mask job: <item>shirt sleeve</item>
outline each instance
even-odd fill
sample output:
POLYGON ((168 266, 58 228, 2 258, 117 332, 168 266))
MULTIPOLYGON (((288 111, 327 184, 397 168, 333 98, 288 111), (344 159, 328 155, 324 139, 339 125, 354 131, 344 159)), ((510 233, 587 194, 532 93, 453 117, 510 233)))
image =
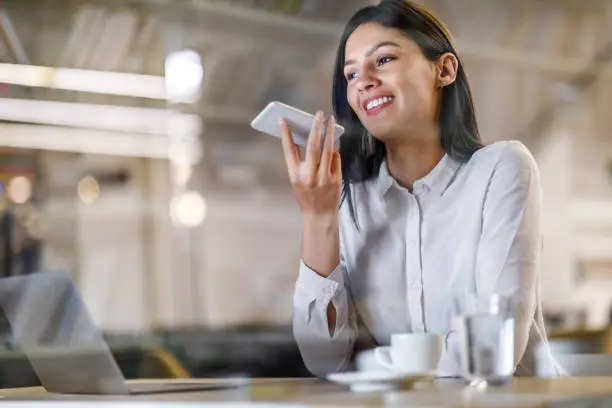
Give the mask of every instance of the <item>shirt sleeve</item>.
POLYGON ((352 355, 356 334, 356 321, 351 304, 350 293, 347 287, 346 267, 342 261, 327 278, 320 276, 301 261, 299 275, 295 286, 294 301, 293 331, 305 365, 314 375, 322 377, 329 373, 345 370, 348 366, 352 355), (336 322, 334 334, 330 334, 327 316, 327 310, 330 302, 334 305, 336 312, 336 322))
MULTIPOLYGON (((542 198, 539 174, 535 161, 525 146, 519 142, 509 142, 497 163, 490 181, 483 206, 483 222, 476 262, 476 286, 479 293, 497 293, 510 295, 518 301, 515 316, 515 367, 520 361, 526 349, 536 305, 537 276, 542 243, 541 213, 542 207, 542 198)), ((446 339, 446 347, 438 370, 447 375, 460 375, 459 339, 455 333, 450 333, 446 339)))

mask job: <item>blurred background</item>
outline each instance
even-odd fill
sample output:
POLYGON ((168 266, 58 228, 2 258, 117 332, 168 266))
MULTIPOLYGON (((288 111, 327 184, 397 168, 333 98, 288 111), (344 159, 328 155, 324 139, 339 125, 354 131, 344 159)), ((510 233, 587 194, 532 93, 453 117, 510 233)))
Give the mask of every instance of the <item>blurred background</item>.
MULTIPOLYGON (((278 100, 312 112, 320 108, 331 114, 331 75, 338 39, 349 16, 372 0, 4 0, 0 5, 0 276, 13 276, 43 270, 67 270, 77 284, 96 323, 102 329, 126 376, 307 376, 291 333, 292 296, 299 258, 299 218, 288 184, 279 140, 253 131, 248 124, 269 101, 278 100)), ((541 169, 545 204, 545 238, 541 280, 546 322, 553 340, 588 339, 591 349, 612 348, 608 334, 612 297, 612 0, 420 0, 445 21, 453 33, 471 81, 481 133, 486 142, 518 138, 531 149, 541 169)), ((28 384, 35 380, 22 356, 6 342, 2 355, 2 386, 28 384)))

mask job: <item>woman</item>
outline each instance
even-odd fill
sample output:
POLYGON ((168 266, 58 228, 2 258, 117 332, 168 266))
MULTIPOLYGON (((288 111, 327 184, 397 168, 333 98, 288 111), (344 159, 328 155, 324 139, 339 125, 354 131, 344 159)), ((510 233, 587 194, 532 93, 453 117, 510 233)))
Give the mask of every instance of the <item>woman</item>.
POLYGON ((311 133, 303 162, 286 123, 281 120, 284 154, 293 191, 302 213, 302 260, 294 298, 294 332, 304 360, 310 371, 319 376, 349 368, 355 352, 361 343, 388 344, 392 333, 413 332, 436 332, 444 335, 444 349, 439 365, 439 375, 458 375, 460 371, 457 338, 451 333, 452 300, 466 293, 505 292, 523 298, 517 314, 515 355, 517 365, 525 351, 536 306, 537 268, 541 244, 541 199, 538 169, 528 150, 519 142, 500 142, 484 147, 480 140, 468 80, 445 27, 423 7, 403 0, 386 0, 357 12, 347 25, 338 50, 334 76, 333 103, 338 122, 347 129, 341 138, 340 152, 334 151, 333 136, 334 116, 326 121, 320 111, 311 133))

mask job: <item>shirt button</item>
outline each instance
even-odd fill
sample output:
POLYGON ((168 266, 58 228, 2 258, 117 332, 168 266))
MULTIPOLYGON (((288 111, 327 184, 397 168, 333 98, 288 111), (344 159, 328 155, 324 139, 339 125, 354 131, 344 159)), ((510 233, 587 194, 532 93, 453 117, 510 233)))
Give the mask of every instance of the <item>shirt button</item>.
POLYGON ((417 283, 413 283, 412 285, 412 289, 414 290, 418 290, 419 289, 419 285, 417 283))

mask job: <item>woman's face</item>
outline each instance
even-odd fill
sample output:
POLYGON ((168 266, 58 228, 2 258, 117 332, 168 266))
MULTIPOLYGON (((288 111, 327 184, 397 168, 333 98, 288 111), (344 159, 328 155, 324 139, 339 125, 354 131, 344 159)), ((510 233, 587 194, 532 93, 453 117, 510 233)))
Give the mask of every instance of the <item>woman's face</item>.
POLYGON ((436 64, 426 59, 418 45, 396 29, 386 27, 373 23, 360 25, 346 41, 344 74, 347 81, 347 97, 351 107, 367 130, 381 141, 388 141, 419 129, 437 121, 437 107, 440 85, 439 72, 436 64))

